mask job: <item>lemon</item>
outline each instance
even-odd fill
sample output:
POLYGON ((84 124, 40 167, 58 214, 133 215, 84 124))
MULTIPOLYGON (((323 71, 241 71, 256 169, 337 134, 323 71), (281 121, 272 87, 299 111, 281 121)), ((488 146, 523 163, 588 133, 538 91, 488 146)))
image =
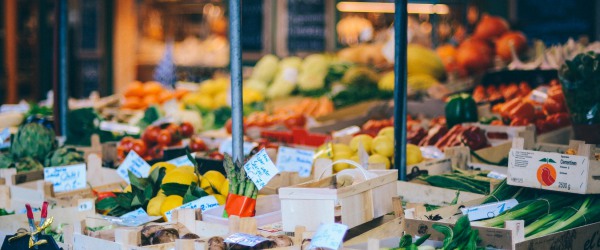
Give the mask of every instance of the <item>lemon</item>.
POLYGON ((344 144, 338 143, 333 145, 333 153, 334 157, 338 155, 338 154, 342 154, 344 153, 351 154, 352 152, 352 150, 348 145, 344 144))
POLYGON ((229 180, 227 179, 220 185, 222 186, 218 189, 218 193, 226 197, 228 197, 227 196, 229 192, 229 180))
POLYGON ((222 195, 218 194, 213 194, 213 195, 219 204, 220 205, 224 205, 226 201, 226 197, 222 195))
POLYGON ((368 162, 370 164, 378 163, 382 163, 385 164, 385 168, 388 169, 390 169, 390 160, 386 157, 378 154, 374 154, 369 157, 368 162))
POLYGON ((202 178, 200 182, 200 188, 201 188, 208 194, 214 194, 214 191, 210 183, 207 178, 202 178))
POLYGON ((132 192, 132 188, 131 185, 127 185, 129 186, 125 187, 125 189, 123 189, 123 192, 128 193, 132 192))
POLYGON ((357 155, 352 155, 350 158, 350 160, 354 161, 360 164, 361 164, 360 157, 357 155))
POLYGON ((195 168, 192 166, 184 166, 186 165, 178 167, 172 170, 174 171, 178 171, 190 173, 195 173, 195 168))
POLYGON ((387 136, 389 138, 394 138, 394 127, 390 126, 389 126, 380 130, 377 136, 387 136))
POLYGON ((376 154, 379 154, 388 158, 393 156, 394 152, 394 144, 393 139, 391 139, 385 136, 378 136, 373 139, 372 146, 372 152, 376 154))
POLYGON ((209 171, 207 171, 202 177, 202 179, 207 179, 212 187, 217 190, 219 190, 221 186, 221 185, 225 180, 226 179, 224 175, 217 171, 211 170, 209 171))
POLYGON ((171 183, 176 183, 184 185, 191 185, 192 182, 198 182, 198 180, 195 174, 191 173, 184 172, 178 171, 171 171, 165 175, 162 181, 162 184, 171 183))
POLYGON ((370 153, 371 151, 373 138, 371 136, 365 134, 359 135, 358 135, 352 138, 350 142, 350 147, 353 152, 357 152, 359 148, 359 145, 363 144, 362 145, 367 153, 370 153))
POLYGON ((158 162, 153 165, 149 171, 149 173, 152 173, 153 170, 159 167, 161 167, 165 169, 166 171, 167 172, 178 167, 174 165, 174 164, 166 162, 158 162))
POLYGON ((160 192, 158 195, 151 199, 150 200, 147 206, 146 212, 151 216, 160 216, 161 214, 161 206, 164 201, 166 198, 163 193, 161 196, 160 192))
MULTIPOLYGON (((336 173, 342 170, 350 168, 355 168, 351 165, 346 163, 337 163, 333 165, 333 172, 336 173)), ((334 162, 340 160, 345 159, 347 160, 351 159, 351 155, 352 154, 344 152, 346 153, 336 153, 336 154, 333 159, 334 162)))
POLYGON ((165 213, 167 212, 182 205, 183 203, 183 197, 176 195, 170 195, 165 198, 160 207, 160 213, 163 217, 166 222, 167 220, 165 213))
POLYGON ((423 161, 422 153, 419 147, 413 144, 407 144, 406 147, 407 151, 406 152, 406 163, 407 165, 411 165, 419 163, 423 161))

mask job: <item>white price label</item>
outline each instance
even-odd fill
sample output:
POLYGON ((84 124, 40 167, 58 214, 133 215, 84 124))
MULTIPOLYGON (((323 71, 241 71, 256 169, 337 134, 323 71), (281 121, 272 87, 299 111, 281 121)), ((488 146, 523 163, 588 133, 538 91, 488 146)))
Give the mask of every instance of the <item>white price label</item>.
POLYGON ((300 177, 306 177, 310 176, 312 168, 313 163, 314 151, 310 150, 305 150, 282 146, 280 146, 278 150, 276 165, 279 171, 298 172, 300 177))
POLYGON ((12 145, 11 144, 10 142, 3 142, 5 143, 0 143, 0 149, 3 149, 8 148, 12 145))
POLYGON ((123 162, 117 169, 117 174, 121 177, 128 183, 130 182, 129 180, 128 171, 131 171, 135 176, 140 177, 147 177, 149 173, 151 166, 133 150, 131 150, 123 162))
POLYGON ((342 242, 344 236, 348 228, 348 226, 342 224, 334 223, 329 223, 327 224, 323 224, 318 228, 313 237, 310 245, 310 249, 322 247, 320 248, 338 249, 342 242))
POLYGON ((491 218, 495 217, 505 211, 510 209, 518 204, 518 201, 515 199, 510 199, 508 200, 471 207, 461 208, 462 215, 467 215, 470 221, 474 221, 478 220, 491 218))
POLYGON ((0 143, 4 142, 5 141, 10 138, 10 132, 8 128, 3 129, 0 133, 0 143))
MULTIPOLYGON (((168 161, 167 162, 172 164, 178 167, 183 166, 194 166, 194 165, 189 159, 187 156, 188 155, 184 155, 168 161)), ((195 152, 190 154, 194 158, 196 154, 195 152)))
POLYGON ((136 134, 140 134, 141 129, 139 127, 113 122, 104 121, 100 122, 100 130, 105 131, 119 133, 136 134))
MULTIPOLYGON (((219 151, 223 154, 227 154, 232 155, 233 145, 232 140, 230 139, 226 139, 228 140, 223 141, 219 147, 219 151)), ((243 151, 245 156, 249 155, 256 145, 255 143, 247 142, 243 142, 243 151)))
POLYGON ((187 208, 188 209, 201 209, 201 211, 205 211, 219 206, 219 204, 215 197, 211 195, 209 195, 187 203, 181 206, 166 212, 165 216, 167 219, 167 221, 170 221, 174 210, 187 208))
POLYGON ((86 186, 86 163, 81 163, 83 164, 78 164, 69 166, 65 166, 53 167, 44 168, 44 179, 45 181, 53 183, 53 188, 55 192, 62 192, 75 190, 85 188, 86 186))
POLYGON ((269 157, 264 148, 251 158, 244 164, 244 168, 248 176, 253 182, 256 186, 258 190, 261 190, 273 177, 279 173, 279 171, 269 157))
POLYGON ((262 242, 267 241, 270 239, 259 236, 241 233, 234 233, 225 239, 224 242, 232 244, 236 244, 245 246, 249 247, 253 247, 262 242))
POLYGON ((493 171, 489 172, 491 173, 488 173, 487 177, 490 178, 498 179, 499 180, 503 180, 507 178, 508 177, 504 174, 493 171))
POLYGON ((140 208, 138 208, 138 209, 125 214, 121 216, 119 220, 113 220, 119 225, 125 226, 136 227, 145 224, 149 222, 157 220, 163 217, 159 216, 149 216, 144 209, 140 208))
POLYGON ((78 205, 78 211, 85 211, 92 210, 94 206, 94 204, 92 200, 86 200, 82 202, 79 202, 78 205))

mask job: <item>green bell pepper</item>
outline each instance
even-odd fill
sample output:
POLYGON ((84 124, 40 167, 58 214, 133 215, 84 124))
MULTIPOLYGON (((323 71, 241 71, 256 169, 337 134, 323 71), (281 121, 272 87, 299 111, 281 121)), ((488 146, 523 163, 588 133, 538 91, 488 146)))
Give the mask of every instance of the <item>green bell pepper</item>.
POLYGON ((464 93, 449 96, 449 100, 445 107, 446 120, 448 128, 451 128, 455 125, 467 122, 478 122, 478 116, 477 105, 471 95, 464 93))

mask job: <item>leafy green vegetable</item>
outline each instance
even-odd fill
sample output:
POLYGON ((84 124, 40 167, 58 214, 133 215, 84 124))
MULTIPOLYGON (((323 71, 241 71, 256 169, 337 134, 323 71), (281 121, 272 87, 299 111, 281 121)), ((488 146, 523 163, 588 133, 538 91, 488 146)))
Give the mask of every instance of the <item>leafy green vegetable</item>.
POLYGON ((151 106, 144 111, 144 117, 139 121, 137 125, 143 130, 144 129, 151 124, 157 120, 161 118, 161 114, 159 108, 155 106, 151 106))

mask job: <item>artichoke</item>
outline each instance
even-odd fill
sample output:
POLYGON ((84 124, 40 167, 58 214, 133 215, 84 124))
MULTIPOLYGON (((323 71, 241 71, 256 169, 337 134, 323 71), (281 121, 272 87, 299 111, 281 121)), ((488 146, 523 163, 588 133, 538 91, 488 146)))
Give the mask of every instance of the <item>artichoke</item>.
POLYGON ((13 164, 14 166, 17 170, 17 172, 25 172, 43 170, 43 166, 40 162, 35 159, 31 157, 25 157, 23 158, 22 158, 17 162, 13 164))
POLYGON ((0 169, 4 168, 8 168, 12 166, 15 162, 15 161, 11 155, 9 154, 0 154, 0 169))
POLYGON ((55 139, 55 134, 53 130, 49 129, 38 123, 27 123, 29 124, 22 125, 17 133, 14 137, 11 146, 10 151, 14 159, 20 159, 26 157, 30 157, 38 161, 43 161, 46 156, 57 146, 55 139))
POLYGON ((73 147, 62 147, 47 155, 43 166, 49 167, 56 166, 63 166, 75 164, 84 162, 83 152, 78 151, 73 147))

